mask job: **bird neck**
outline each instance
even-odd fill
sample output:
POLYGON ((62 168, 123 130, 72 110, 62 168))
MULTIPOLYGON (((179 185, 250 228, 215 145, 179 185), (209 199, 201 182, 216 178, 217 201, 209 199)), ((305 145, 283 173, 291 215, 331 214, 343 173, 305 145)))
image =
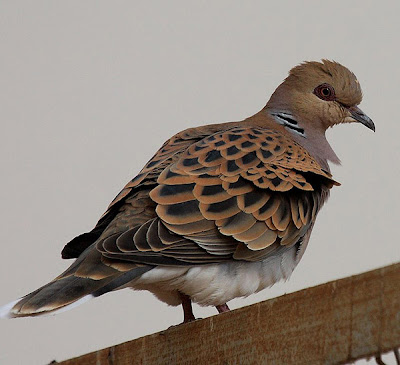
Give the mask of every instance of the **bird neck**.
POLYGON ((295 141, 308 151, 313 158, 319 163, 322 168, 329 172, 331 171, 328 162, 336 164, 340 164, 340 160, 328 142, 325 135, 326 129, 321 128, 319 129, 313 128, 306 122, 301 121, 296 117, 286 108, 282 110, 278 110, 267 106, 258 113, 247 119, 245 122, 262 127, 267 127, 275 129, 290 136, 295 141))
POLYGON ((340 160, 334 151, 326 138, 325 131, 314 130, 305 128, 307 134, 303 137, 292 133, 292 138, 309 152, 311 156, 315 158, 322 168, 329 172, 330 172, 329 162, 339 165, 341 163, 340 160))

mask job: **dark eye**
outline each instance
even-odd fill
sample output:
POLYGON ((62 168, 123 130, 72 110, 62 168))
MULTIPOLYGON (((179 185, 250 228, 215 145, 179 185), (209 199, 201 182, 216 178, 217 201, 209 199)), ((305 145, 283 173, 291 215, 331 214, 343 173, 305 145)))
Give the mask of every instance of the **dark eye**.
POLYGON ((320 98, 321 99, 327 101, 331 101, 335 100, 335 91, 333 87, 330 85, 325 83, 318 86, 314 89, 314 94, 320 98))

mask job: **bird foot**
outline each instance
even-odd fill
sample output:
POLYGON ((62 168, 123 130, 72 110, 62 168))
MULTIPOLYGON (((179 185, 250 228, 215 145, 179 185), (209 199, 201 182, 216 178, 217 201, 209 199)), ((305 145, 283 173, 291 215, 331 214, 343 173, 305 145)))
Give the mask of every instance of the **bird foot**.
POLYGON ((377 354, 379 355, 376 355, 375 360, 378 365, 386 365, 385 362, 384 363, 381 357, 381 354, 377 354))
POLYGON ((231 311, 230 310, 226 303, 225 303, 221 305, 217 305, 216 308, 217 309, 219 313, 227 312, 231 311))

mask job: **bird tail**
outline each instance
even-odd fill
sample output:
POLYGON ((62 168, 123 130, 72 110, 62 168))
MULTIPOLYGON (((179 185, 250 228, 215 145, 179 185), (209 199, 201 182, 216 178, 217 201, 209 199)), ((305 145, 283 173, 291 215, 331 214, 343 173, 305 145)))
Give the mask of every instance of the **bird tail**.
POLYGON ((29 294, 17 300, 0 307, 0 318, 13 318, 31 316, 40 316, 59 313, 73 308, 91 299, 99 296, 113 290, 120 289, 134 279, 150 269, 149 267, 137 267, 125 272, 119 272, 107 277, 98 280, 88 277, 80 277, 69 272, 69 269, 63 274, 49 283, 29 294))

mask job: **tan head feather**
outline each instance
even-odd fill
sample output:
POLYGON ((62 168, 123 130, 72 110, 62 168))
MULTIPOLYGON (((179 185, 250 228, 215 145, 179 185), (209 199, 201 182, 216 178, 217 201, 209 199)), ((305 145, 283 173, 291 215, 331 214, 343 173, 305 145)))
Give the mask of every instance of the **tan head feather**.
POLYGON ((325 137, 325 132, 328 128, 341 123, 359 122, 371 129, 376 130, 372 120, 361 111, 357 106, 362 100, 362 93, 360 85, 355 75, 345 67, 335 61, 324 60, 320 62, 305 62, 295 67, 290 71, 288 76, 275 91, 264 109, 280 124, 284 125, 288 131, 292 133, 295 139, 310 151, 313 155, 318 156, 321 162, 328 160, 339 164, 339 160, 331 148, 325 137))

